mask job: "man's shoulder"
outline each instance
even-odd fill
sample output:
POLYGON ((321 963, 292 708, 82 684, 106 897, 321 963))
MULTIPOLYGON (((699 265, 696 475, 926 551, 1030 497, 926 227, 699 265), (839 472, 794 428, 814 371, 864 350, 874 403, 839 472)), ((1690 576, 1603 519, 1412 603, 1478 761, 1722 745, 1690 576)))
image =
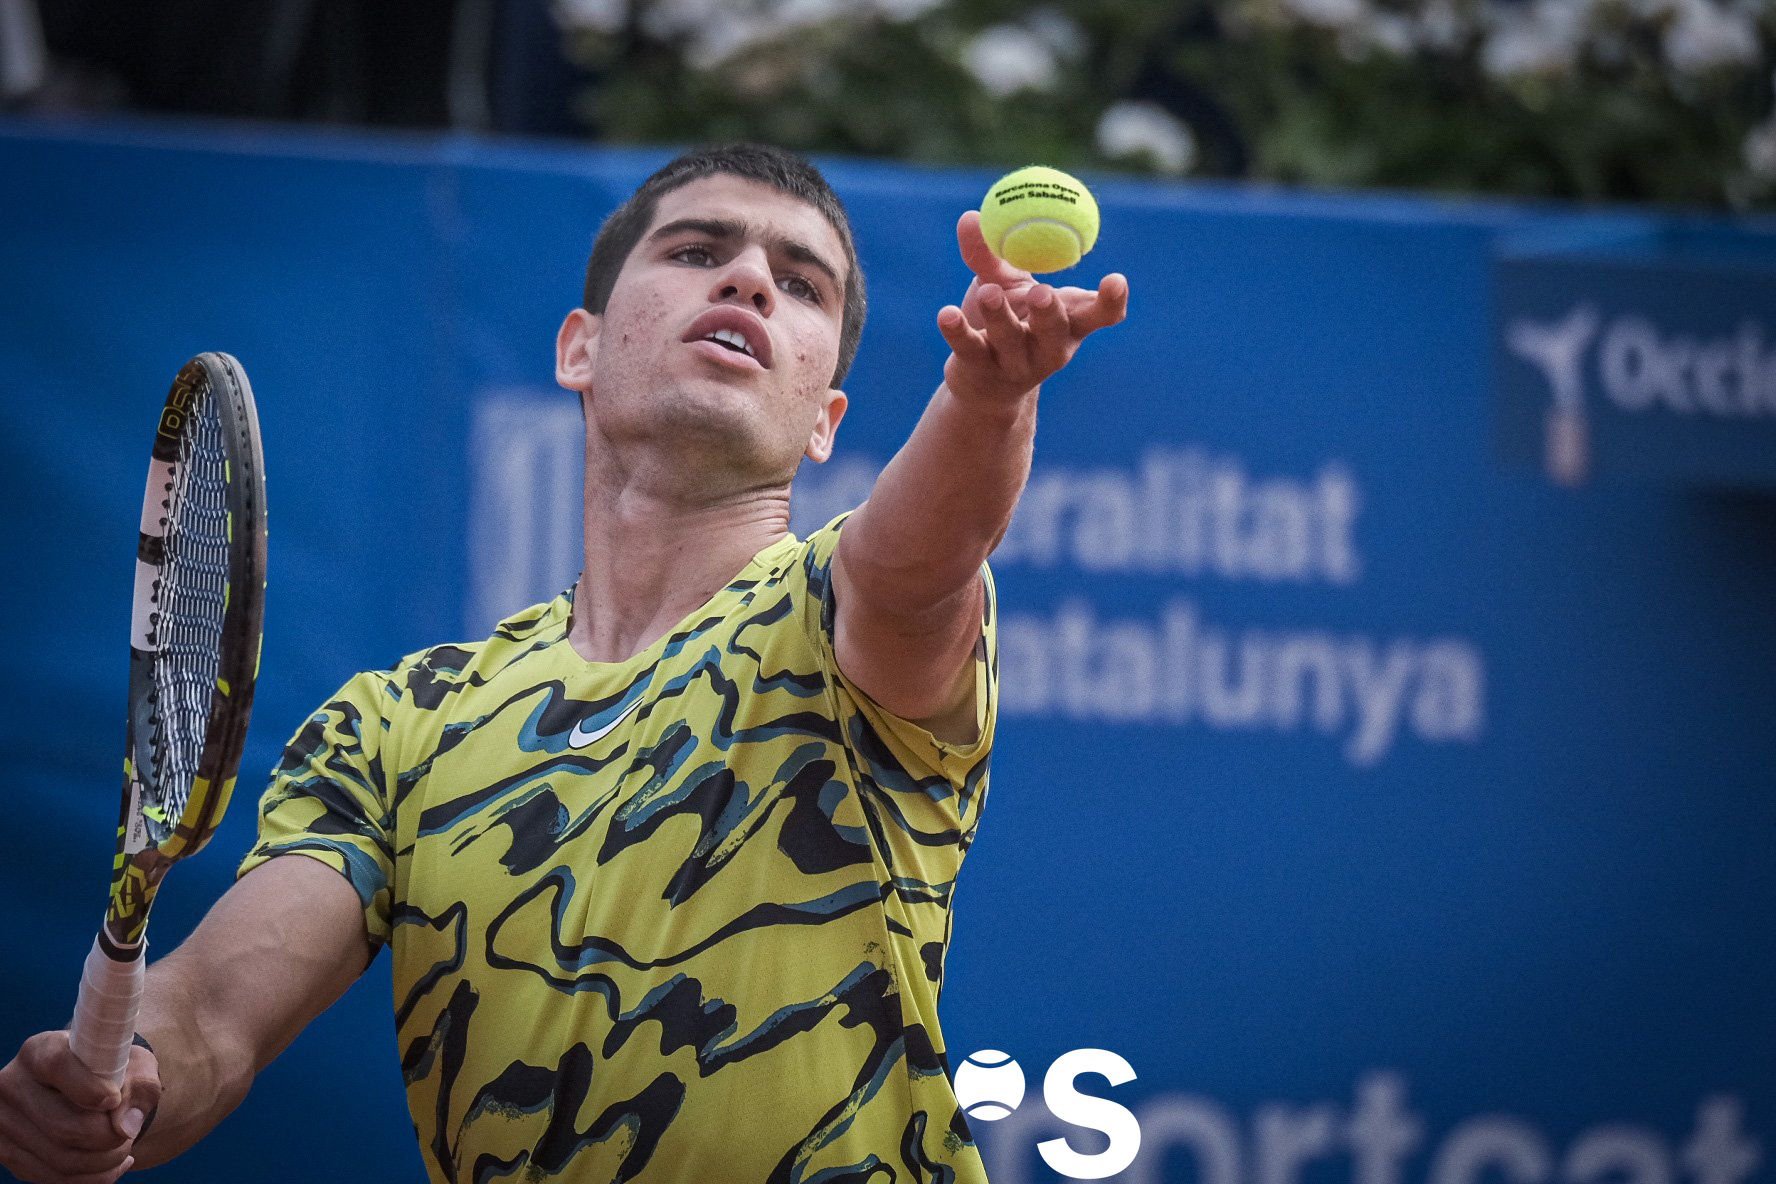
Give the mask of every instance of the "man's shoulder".
POLYGON ((530 606, 501 620, 487 637, 475 640, 442 642, 407 653, 389 667, 362 673, 358 678, 406 706, 432 711, 455 693, 483 686, 565 635, 566 594, 530 606))
POLYGON ((813 594, 818 598, 823 595, 830 577, 830 570, 844 524, 856 509, 848 509, 836 515, 801 541, 796 553, 799 568, 813 594))
POLYGON ((845 522, 855 513, 858 507, 852 507, 834 515, 821 526, 811 531, 801 543, 805 551, 829 551, 835 545, 845 522))

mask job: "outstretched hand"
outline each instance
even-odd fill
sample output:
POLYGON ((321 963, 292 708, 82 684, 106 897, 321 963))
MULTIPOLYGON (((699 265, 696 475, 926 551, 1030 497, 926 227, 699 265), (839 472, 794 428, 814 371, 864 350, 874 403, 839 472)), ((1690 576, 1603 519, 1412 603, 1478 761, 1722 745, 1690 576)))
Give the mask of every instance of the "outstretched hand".
POLYGON ((962 258, 975 275, 960 306, 948 305, 938 312, 938 329, 953 351, 944 368, 945 383, 961 400, 1006 403, 1018 400, 1066 365, 1088 335, 1125 319, 1129 292, 1127 278, 1115 273, 1105 277, 1096 290, 1048 285, 992 254, 980 229, 978 211, 967 211, 958 219, 957 234, 962 258))

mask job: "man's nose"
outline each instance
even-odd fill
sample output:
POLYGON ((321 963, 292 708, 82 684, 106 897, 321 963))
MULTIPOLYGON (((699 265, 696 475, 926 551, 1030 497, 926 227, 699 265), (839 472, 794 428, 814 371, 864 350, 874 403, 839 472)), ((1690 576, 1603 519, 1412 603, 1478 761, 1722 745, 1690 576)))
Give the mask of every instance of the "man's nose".
POLYGON ((718 279, 717 286, 717 299, 724 301, 740 300, 750 303, 762 315, 769 316, 774 306, 774 290, 767 262, 760 250, 746 250, 736 255, 718 279))

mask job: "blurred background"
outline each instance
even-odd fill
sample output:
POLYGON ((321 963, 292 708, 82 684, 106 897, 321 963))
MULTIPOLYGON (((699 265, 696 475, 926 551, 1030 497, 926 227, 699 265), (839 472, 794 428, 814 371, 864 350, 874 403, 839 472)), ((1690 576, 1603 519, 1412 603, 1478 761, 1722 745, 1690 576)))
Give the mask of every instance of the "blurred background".
POLYGON ((753 136, 793 148, 942 164, 1050 162, 1152 175, 1750 208, 1776 195, 1776 10, 1765 0, 1067 0, 1037 4, 993 0, 210 0, 6 0, 0 7, 6 102, 17 111, 129 110, 564 137, 627 144, 753 136))
MULTIPOLYGON (((990 800, 958 890, 941 1010, 950 1063, 994 1049, 1022 1067, 1026 1096, 1008 1119, 972 1123, 995 1184, 1061 1180, 1037 1144, 1109 1151, 1105 1136, 1047 1109, 1044 1072, 1071 1049, 1115 1051, 1137 1076, 1078 1083, 1136 1116, 1142 1143, 1119 1180, 1192 1184, 1748 1184, 1776 1172, 1776 613, 1776 9, 1751 0, 1109 0, 1016 5, 995 0, 432 0, 0 0, 0 493, 16 520, 4 546, 0 755, 9 819, 0 871, 13 969, 0 993, 0 1053, 67 1018, 111 859, 142 450, 172 374, 198 350, 232 351, 252 375, 266 434, 272 568, 262 678, 235 808, 211 848, 169 878, 149 939, 170 951, 225 888, 254 831, 253 804, 286 738, 349 675, 441 641, 485 636, 495 619, 564 587, 579 569, 580 412, 552 382, 552 344, 601 220, 653 170, 693 142, 756 137, 812 153, 851 211, 872 303, 836 457, 797 476, 791 527, 802 535, 861 500, 916 421, 946 358, 934 314, 967 286, 952 228, 1005 169, 1039 160, 1079 172, 1103 206, 1100 244, 1065 282, 1129 275, 1132 313, 1046 387, 1034 473, 993 566, 1000 592, 1002 697, 990 800)), ((420 1181, 383 958, 281 1057, 209 1139, 150 1181, 420 1181)))

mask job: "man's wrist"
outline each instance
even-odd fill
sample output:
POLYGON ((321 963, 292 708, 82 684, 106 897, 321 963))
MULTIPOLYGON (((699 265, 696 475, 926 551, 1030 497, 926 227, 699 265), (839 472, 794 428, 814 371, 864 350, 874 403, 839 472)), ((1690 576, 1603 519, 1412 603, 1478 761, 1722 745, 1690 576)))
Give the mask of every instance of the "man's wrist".
POLYGON ((991 392, 960 390, 946 379, 939 388, 941 394, 947 396, 953 407, 977 425, 1006 430, 1015 430, 1027 416, 1033 415, 1040 391, 1039 385, 1019 394, 1011 395, 991 392))

